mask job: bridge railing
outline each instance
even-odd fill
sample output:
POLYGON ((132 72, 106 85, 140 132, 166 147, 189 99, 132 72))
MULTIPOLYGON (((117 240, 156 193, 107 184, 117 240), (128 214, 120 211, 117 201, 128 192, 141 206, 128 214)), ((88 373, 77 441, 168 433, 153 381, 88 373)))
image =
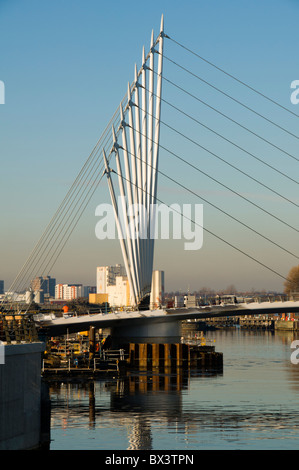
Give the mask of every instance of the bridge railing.
POLYGON ((213 306, 214 305, 237 304, 243 303, 247 304, 252 303, 274 302, 299 301, 299 294, 292 294, 288 295, 284 294, 255 294, 251 296, 234 295, 236 296, 228 295, 220 295, 216 297, 210 298, 205 302, 213 306))

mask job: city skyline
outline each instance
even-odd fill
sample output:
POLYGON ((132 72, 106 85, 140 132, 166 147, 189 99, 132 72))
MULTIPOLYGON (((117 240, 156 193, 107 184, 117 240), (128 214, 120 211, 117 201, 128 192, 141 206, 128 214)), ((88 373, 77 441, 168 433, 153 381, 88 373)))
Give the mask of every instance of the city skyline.
MULTIPOLYGON (((297 115, 299 110, 291 101, 291 83, 299 78, 294 53, 298 7, 297 2, 265 1, 262 6, 257 0, 245 6, 236 1, 207 3, 187 1, 183 6, 176 2, 154 2, 150 11, 142 5, 137 8, 117 2, 112 5, 91 1, 87 9, 81 1, 60 3, 56 1, 42 4, 32 0, 26 6, 19 2, 2 2, 0 6, 0 25, 3 51, 0 78, 5 84, 5 104, 0 105, 1 139, 0 147, 2 171, 1 193, 3 202, 0 259, 1 276, 7 289, 16 276, 52 217, 127 90, 127 83, 132 81, 135 61, 140 66, 143 44, 148 51, 152 28, 157 37, 162 12, 164 14, 166 34, 277 101, 297 115)), ((292 230, 256 210, 201 174, 192 170, 167 152, 166 147, 222 182, 295 226, 298 208, 254 184, 201 149, 176 136, 161 123, 160 169, 165 173, 213 203, 296 253, 297 237, 292 230)), ((165 271, 165 291, 194 291, 205 286, 217 290, 232 284, 239 290, 283 290, 283 279, 204 232, 203 246, 199 251, 184 251, 183 240, 157 240, 155 247, 154 269, 165 271)), ((95 235, 96 222, 95 209, 100 204, 109 202, 107 183, 103 180, 52 271, 35 275, 54 275, 57 279, 76 280, 84 285, 95 285, 96 266, 123 264, 119 240, 98 240, 95 235)), ((283 193, 299 205, 295 183, 289 182, 195 124, 184 118, 162 103, 162 120, 229 161, 283 193)), ((217 117, 201 105, 195 104, 164 81, 162 92, 164 98, 218 131, 297 180, 298 163, 217 117)), ((285 276, 298 260, 245 230, 208 204, 203 202, 204 226, 285 276)), ((251 106, 296 134, 296 118, 277 108, 185 52, 170 40, 165 40, 165 55, 251 106)), ((197 82, 193 82, 166 59, 164 65, 165 78, 173 81, 291 153, 296 154, 295 140, 229 102, 197 82)), ((158 175, 158 197, 167 204, 198 204, 202 200, 158 175)))

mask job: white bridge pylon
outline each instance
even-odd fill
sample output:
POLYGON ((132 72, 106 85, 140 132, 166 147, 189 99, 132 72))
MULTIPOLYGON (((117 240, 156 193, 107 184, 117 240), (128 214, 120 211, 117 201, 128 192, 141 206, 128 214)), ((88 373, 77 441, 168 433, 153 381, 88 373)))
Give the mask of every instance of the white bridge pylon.
POLYGON ((120 126, 116 131, 112 125, 113 145, 109 155, 103 150, 103 155, 109 190, 114 211, 121 248, 130 288, 131 304, 137 305, 150 294, 152 278, 154 250, 155 219, 156 215, 155 206, 157 187, 159 152, 163 56, 164 28, 164 23, 162 14, 160 32, 158 37, 154 42, 154 35, 152 31, 149 53, 145 57, 145 51, 143 46, 142 59, 142 65, 138 73, 136 64, 134 82, 128 85, 127 104, 123 107, 120 103, 120 126), (116 170, 109 167, 113 159, 115 155, 116 170), (116 176, 116 182, 111 181, 113 172, 116 176), (117 197, 115 187, 118 193, 117 197))

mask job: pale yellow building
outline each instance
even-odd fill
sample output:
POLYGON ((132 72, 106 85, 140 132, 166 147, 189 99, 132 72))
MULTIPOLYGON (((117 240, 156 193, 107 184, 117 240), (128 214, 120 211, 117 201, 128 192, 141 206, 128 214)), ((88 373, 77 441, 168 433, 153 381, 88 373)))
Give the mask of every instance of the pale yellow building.
MULTIPOLYGON (((97 267, 97 294, 90 294, 89 299, 90 303, 95 303, 99 304, 107 301, 111 307, 125 308, 131 306, 130 285, 123 266, 118 264, 115 266, 105 266, 97 267)), ((150 300, 150 309, 160 308, 164 301, 164 271, 160 271, 153 271, 152 280, 152 288, 150 300)))
POLYGON ((97 277, 96 281, 97 287, 97 294, 93 294, 94 297, 89 296, 90 299, 98 301, 96 303, 108 302, 112 307, 121 307, 121 308, 130 306, 130 290, 129 283, 127 277, 125 273, 125 268, 119 264, 115 266, 105 266, 97 267, 97 277), (103 299, 109 299, 107 300, 101 300, 103 299))
POLYGON ((89 303, 96 304, 101 304, 107 302, 108 302, 108 294, 100 294, 92 293, 90 294, 89 295, 89 303))

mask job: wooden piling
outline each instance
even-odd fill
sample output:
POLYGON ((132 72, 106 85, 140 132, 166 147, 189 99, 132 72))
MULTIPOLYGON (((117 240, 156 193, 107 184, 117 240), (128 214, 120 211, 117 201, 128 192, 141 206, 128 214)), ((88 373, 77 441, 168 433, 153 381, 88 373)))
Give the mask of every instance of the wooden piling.
POLYGON ((164 345, 164 353, 165 351, 164 358, 164 365, 167 369, 167 367, 171 367, 171 357, 170 344, 166 343, 164 345))
POLYGON ((148 360, 147 353, 148 345, 145 343, 140 343, 139 346, 139 367, 142 368, 147 368, 148 360))
POLYGON ((93 360, 95 351, 95 327, 91 326, 89 330, 89 360, 93 360))
POLYGON ((152 368, 156 368, 160 366, 160 357, 159 352, 160 348, 160 344, 152 344, 152 368))
POLYGON ((176 368, 187 368, 210 367, 223 366, 222 353, 216 353, 213 346, 201 346, 178 343, 170 344, 166 343, 162 344, 149 343, 151 344, 141 343, 130 343, 128 349, 128 361, 129 366, 145 370, 158 369, 170 370, 176 368))

